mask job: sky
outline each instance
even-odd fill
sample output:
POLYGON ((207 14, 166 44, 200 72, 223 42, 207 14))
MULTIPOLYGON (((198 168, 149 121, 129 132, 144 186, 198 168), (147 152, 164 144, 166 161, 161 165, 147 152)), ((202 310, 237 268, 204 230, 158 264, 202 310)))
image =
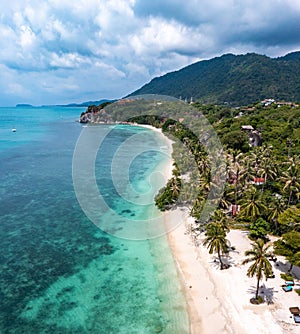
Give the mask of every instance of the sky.
POLYGON ((13 106, 19 103, 27 103, 35 105, 76 103, 93 100, 110 99, 119 99, 136 90, 155 77, 184 67, 194 62, 219 56, 226 53, 241 54, 254 52, 272 57, 278 57, 294 51, 300 51, 300 0, 103 0, 11 0, 0 2, 0 106, 13 106))

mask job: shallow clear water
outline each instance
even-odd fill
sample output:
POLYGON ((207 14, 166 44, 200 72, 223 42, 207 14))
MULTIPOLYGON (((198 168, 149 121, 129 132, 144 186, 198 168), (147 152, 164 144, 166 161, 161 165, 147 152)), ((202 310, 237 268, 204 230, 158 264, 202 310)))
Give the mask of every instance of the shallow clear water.
MULTIPOLYGON (((75 146, 82 129, 81 125, 75 121, 84 109, 48 107, 44 108, 0 108, 0 213, 0 266, 0 333, 7 333, 181 333, 188 333, 188 319, 185 302, 173 259, 165 237, 142 241, 133 241, 117 238, 96 227, 86 216, 79 205, 74 192, 72 177, 72 159, 75 146), (15 127, 18 132, 10 132, 15 127)), ((119 127, 113 131, 102 146, 96 161, 96 174, 97 184, 108 206, 119 213, 121 217, 134 219, 158 213, 152 203, 141 206, 134 202, 126 201, 115 190, 115 185, 108 177, 114 153, 119 146, 134 133, 145 132, 148 144, 160 145, 158 135, 150 130, 130 127, 119 127)), ((154 152, 142 154, 132 161, 128 176, 135 192, 147 192, 151 188, 148 177, 162 162, 165 157, 154 148, 154 152)), ((123 224, 120 220, 111 222, 120 230, 123 224)), ((102 219, 112 219, 109 212, 102 215, 102 219)))

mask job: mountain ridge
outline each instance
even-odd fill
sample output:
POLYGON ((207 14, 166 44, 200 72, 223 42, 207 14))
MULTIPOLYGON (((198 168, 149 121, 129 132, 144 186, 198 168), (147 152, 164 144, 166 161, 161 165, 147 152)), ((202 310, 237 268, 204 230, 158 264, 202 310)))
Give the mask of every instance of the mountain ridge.
POLYGON ((169 95, 178 98, 191 98, 205 104, 222 104, 227 103, 233 106, 238 106, 245 105, 268 98, 273 98, 277 100, 294 101, 300 101, 300 52, 296 51, 288 54, 282 57, 274 58, 254 53, 250 53, 239 55, 235 55, 230 53, 207 60, 203 60, 189 65, 180 69, 155 78, 127 96, 145 94, 154 94, 169 95))

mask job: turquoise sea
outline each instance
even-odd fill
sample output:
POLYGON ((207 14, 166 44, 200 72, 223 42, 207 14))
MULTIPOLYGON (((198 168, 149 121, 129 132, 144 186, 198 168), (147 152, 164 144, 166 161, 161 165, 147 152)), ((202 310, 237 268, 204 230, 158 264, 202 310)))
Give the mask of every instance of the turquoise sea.
MULTIPOLYGON (((102 231, 86 215, 79 204, 74 189, 72 175, 72 160, 77 141, 83 130, 82 125, 76 121, 84 108, 44 107, 19 107, 15 108, 0 108, 0 243, 0 333, 99 333, 150 334, 157 333, 180 334, 189 333, 189 322, 186 304, 174 261, 165 236, 136 241, 120 238, 102 231)), ((99 211, 98 218, 102 219, 117 231, 122 230, 122 219, 147 217, 151 214, 157 214, 154 204, 148 201, 147 205, 139 205, 139 193, 143 194, 149 190, 149 177, 165 163, 166 156, 159 153, 158 147, 163 147, 162 138, 155 132, 141 127, 117 126, 109 132, 100 148, 95 161, 95 175, 97 184, 108 207, 118 212, 119 218, 116 222, 111 214, 99 211), (115 170, 123 170, 122 159, 113 160, 119 148, 135 134, 143 134, 138 146, 141 153, 145 144, 145 152, 135 157, 129 167, 129 179, 134 192, 134 201, 124 201, 123 196, 127 188, 116 191, 116 185, 111 178, 112 164, 115 170), (149 153, 149 145, 154 147, 149 153)), ((96 126, 92 131, 107 131, 107 125, 96 126)))

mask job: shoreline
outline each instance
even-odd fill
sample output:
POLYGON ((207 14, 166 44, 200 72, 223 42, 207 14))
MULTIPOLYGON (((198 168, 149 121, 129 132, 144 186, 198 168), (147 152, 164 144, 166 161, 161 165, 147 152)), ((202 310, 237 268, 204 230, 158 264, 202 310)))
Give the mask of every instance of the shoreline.
POLYGON ((210 274, 203 262, 193 241, 187 231, 187 227, 194 219, 188 216, 187 210, 183 209, 177 209, 167 213, 166 222, 176 219, 182 222, 167 235, 168 241, 177 266, 178 274, 181 280, 186 299, 190 322, 190 333, 193 334, 205 333, 203 334, 228 333, 232 333, 225 330, 226 322, 220 308, 220 302, 215 293, 215 283, 211 281, 210 274))
POLYGON ((164 142, 165 142, 166 146, 164 150, 165 154, 170 156, 170 163, 165 165, 167 166, 166 167, 163 173, 166 179, 168 180, 172 178, 173 174, 172 175, 173 168, 173 164, 174 160, 172 158, 172 147, 173 141, 170 139, 165 135, 163 133, 161 128, 157 128, 153 126, 144 124, 129 124, 132 126, 136 126, 148 129, 156 132, 159 133, 164 142))
MULTIPOLYGON (((194 219, 188 216, 187 209, 175 209, 177 210, 165 211, 164 220, 166 231, 166 238, 175 263, 178 277, 186 303, 186 308, 188 313, 190 334, 197 334, 202 333, 207 334, 224 333, 223 328, 212 326, 206 326, 207 322, 203 321, 204 316, 209 314, 205 312, 205 308, 198 307, 204 302, 207 301, 206 296, 203 298, 201 289, 197 288, 199 282, 201 282, 202 276, 207 278, 205 266, 199 266, 197 252, 189 236, 186 232, 186 224, 188 219, 190 224, 194 219), (174 228, 173 220, 180 222, 174 228), (198 270, 193 270, 198 267, 198 270)), ((170 158, 172 154, 172 140, 163 134, 162 129, 154 127, 150 125, 142 124, 129 124, 133 126, 139 126, 159 133, 167 145, 170 158)), ((167 180, 172 177, 173 163, 172 157, 170 161, 164 168, 164 173, 167 180)), ((210 302, 213 308, 218 301, 210 297, 210 302)), ((215 318, 214 323, 220 323, 220 319, 215 318)), ((213 293, 213 286, 211 283, 210 286, 213 293)))
MULTIPOLYGON (((196 244, 188 229, 194 224, 194 220, 188 213, 188 208, 178 208, 165 213, 166 236, 177 268, 178 277, 181 283, 186 302, 190 325, 190 334, 213 334, 217 333, 228 334, 250 334, 254 333, 267 334, 282 334, 286 333, 295 334, 300 331, 300 324, 295 323, 288 308, 294 306, 300 306, 300 298, 295 291, 287 293, 282 290, 281 286, 284 282, 279 273, 286 272, 289 266, 283 257, 278 257, 277 266, 272 262, 275 278, 260 281, 260 294, 265 297, 265 302, 260 305, 251 305, 250 300, 254 295, 256 283, 256 277, 250 278, 246 275, 249 265, 240 265, 245 258, 244 254, 246 250, 251 249, 251 243, 245 231, 237 230, 232 230, 226 235, 235 250, 229 253, 230 269, 220 270, 215 254, 209 254, 207 248, 202 245, 204 234, 198 237, 196 244), (174 228, 172 222, 179 222, 174 228)), ((170 156, 172 151, 172 141, 162 133, 162 130, 149 125, 138 125, 160 133, 165 139, 170 150, 170 156)), ((172 178, 173 159, 165 170, 166 179, 172 178)), ((294 266, 294 275, 300 276, 300 268, 294 266)), ((295 279, 296 287, 300 287, 300 281, 295 279)))

